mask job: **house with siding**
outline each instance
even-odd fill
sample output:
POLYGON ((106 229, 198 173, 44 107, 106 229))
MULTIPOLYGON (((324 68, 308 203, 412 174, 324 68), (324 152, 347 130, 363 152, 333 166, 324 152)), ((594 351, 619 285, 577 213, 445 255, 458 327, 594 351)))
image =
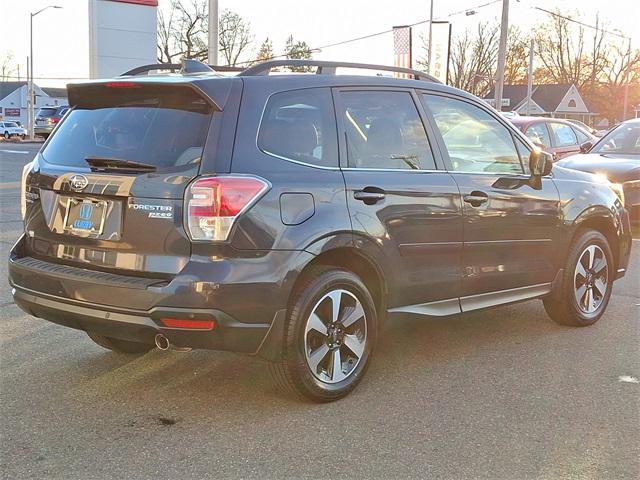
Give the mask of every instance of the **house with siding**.
MULTIPOLYGON (((20 121, 22 125, 26 126, 28 115, 27 105, 28 93, 28 83, 25 81, 16 81, 12 82, 0 82, 0 120, 20 121)), ((35 95, 36 97, 35 106, 36 114, 39 108, 67 105, 67 93, 65 88, 54 88, 40 87, 34 84, 35 95)))
MULTIPOLYGON (((576 86, 572 84, 546 84, 546 85, 533 85, 531 104, 531 115, 558 118, 569 118, 578 120, 591 125, 593 117, 598 114, 591 111, 579 92, 576 86)), ((503 100, 502 111, 514 111, 522 115, 527 115, 527 85, 505 85, 503 89, 503 100)), ((485 101, 493 105, 494 91, 493 89, 485 97, 485 101)))

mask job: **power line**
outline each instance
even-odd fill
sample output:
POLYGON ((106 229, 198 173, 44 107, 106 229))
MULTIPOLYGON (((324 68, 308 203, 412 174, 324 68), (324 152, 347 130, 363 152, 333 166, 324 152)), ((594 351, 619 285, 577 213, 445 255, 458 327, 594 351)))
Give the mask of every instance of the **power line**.
MULTIPOLYGON (((373 33, 337 42, 311 48, 308 50, 311 52, 333 47, 342 45, 391 33, 394 29, 389 29, 382 31, 373 33)), ((445 18, 448 18, 479 9, 501 2, 503 0, 491 0, 491 1, 450 13, 433 22, 440 21, 445 18)), ((427 19, 406 25, 408 27, 412 27, 429 23, 431 21, 427 19)), ((236 65, 240 65, 249 64, 258 61, 258 59, 251 60, 236 63, 236 65)), ((286 57, 287 53, 284 54, 276 55, 269 57, 269 60, 286 57)))
POLYGON ((626 39, 631 39, 621 33, 612 32, 596 26, 591 25, 586 23, 558 13, 536 6, 533 6, 530 8, 535 9, 556 17, 581 25, 585 27, 589 28, 611 35, 626 39))

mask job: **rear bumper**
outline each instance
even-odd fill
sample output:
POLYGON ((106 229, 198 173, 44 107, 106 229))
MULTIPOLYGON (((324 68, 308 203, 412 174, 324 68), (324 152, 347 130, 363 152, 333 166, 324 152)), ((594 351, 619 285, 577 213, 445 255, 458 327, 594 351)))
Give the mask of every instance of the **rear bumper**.
POLYGON ((160 333, 166 336, 172 344, 181 347, 222 350, 253 354, 257 353, 270 328, 270 324, 250 324, 238 322, 225 313, 215 309, 205 309, 155 308, 149 311, 119 310, 89 303, 73 302, 14 286, 12 292, 15 303, 28 314, 68 327, 93 332, 110 337, 150 344, 154 344, 154 337, 160 333), (165 328, 157 323, 161 317, 174 318, 214 319, 215 323, 214 329, 208 331, 165 328))
POLYGON ((11 251, 9 262, 9 279, 15 303, 28 314, 62 325, 121 339, 153 344, 155 335, 162 332, 175 346, 230 351, 253 354, 259 353, 275 321, 283 318, 289 293, 300 269, 313 256, 305 252, 268 252, 260 257, 253 256, 249 263, 253 266, 250 283, 244 276, 250 274, 232 271, 247 268, 247 259, 230 259, 214 262, 210 259, 192 260, 175 278, 158 283, 154 280, 83 269, 49 262, 25 256, 21 239, 11 251), (197 330, 166 328, 160 318, 207 320, 214 320, 213 330, 197 330))

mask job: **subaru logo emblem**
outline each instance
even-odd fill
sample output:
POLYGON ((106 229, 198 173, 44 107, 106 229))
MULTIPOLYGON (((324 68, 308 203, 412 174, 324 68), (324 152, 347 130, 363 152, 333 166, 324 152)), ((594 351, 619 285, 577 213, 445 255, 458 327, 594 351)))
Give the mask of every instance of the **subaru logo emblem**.
POLYGON ((88 180, 84 175, 78 174, 74 174, 76 175, 71 176, 69 180, 70 187, 75 191, 82 191, 88 184, 88 180))

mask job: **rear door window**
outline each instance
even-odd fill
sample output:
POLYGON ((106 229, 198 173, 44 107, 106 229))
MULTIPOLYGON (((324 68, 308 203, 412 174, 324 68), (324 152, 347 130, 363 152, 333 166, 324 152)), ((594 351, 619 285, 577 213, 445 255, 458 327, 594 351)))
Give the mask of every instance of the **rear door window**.
POLYGON ((342 110, 340 114, 345 127, 347 143, 348 166, 352 168, 422 170, 435 170, 434 159, 421 118, 410 92, 404 91, 343 91, 340 95, 342 110))
POLYGON ((544 123, 537 123, 528 127, 525 134, 531 141, 537 144, 540 144, 547 148, 552 146, 551 140, 548 129, 544 123))
POLYGON ((257 142, 260 149, 265 153, 297 162, 318 166, 331 167, 338 167, 337 138, 337 133, 331 92, 329 88, 312 88, 300 90, 282 92, 272 95, 268 101, 260 125, 257 142))
POLYGON ((91 98, 91 104, 79 105, 70 110, 42 152, 44 160, 52 164, 79 167, 87 167, 86 159, 90 157, 127 160, 151 164, 160 171, 199 163, 213 112, 212 107, 192 89, 172 87, 160 92, 155 88, 147 92, 144 88, 118 93, 105 93, 91 98))
POLYGON ((553 122, 549 124, 553 133, 556 147, 565 147, 577 145, 577 139, 575 134, 572 128, 569 125, 553 122))

